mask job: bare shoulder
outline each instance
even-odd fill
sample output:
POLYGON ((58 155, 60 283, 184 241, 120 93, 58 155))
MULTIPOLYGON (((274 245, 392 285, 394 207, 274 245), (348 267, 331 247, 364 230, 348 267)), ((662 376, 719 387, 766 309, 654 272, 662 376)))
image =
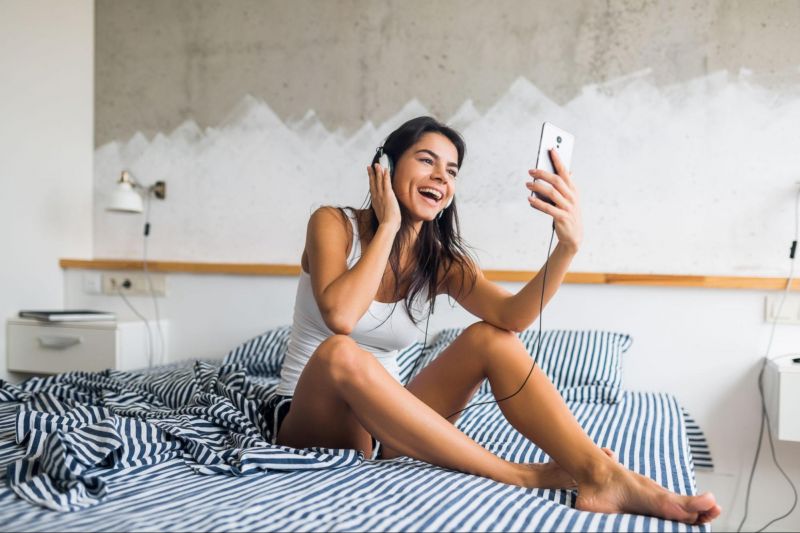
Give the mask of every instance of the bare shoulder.
POLYGON ((307 230, 306 241, 301 262, 303 269, 310 274, 314 268, 314 264, 329 258, 336 264, 346 257, 347 250, 349 250, 352 237, 352 229, 341 209, 331 206, 324 206, 315 210, 309 219, 307 230))
POLYGON ((478 278, 483 277, 483 273, 477 263, 470 257, 464 256, 462 261, 455 261, 448 265, 446 264, 440 266, 438 277, 439 281, 437 294, 447 294, 457 299, 464 294, 470 292, 478 278))

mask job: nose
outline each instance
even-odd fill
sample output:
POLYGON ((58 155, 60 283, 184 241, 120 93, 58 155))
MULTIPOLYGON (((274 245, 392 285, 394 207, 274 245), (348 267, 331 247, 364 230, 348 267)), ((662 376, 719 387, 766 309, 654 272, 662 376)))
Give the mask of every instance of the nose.
POLYGON ((431 177, 438 180, 443 182, 447 181, 449 175, 446 168, 444 168, 443 163, 441 163, 434 166, 431 177))

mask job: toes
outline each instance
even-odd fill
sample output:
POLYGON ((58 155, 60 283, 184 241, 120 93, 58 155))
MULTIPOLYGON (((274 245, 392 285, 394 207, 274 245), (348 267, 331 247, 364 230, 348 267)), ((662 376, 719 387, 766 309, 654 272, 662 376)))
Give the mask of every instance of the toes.
POLYGON ((707 492, 697 496, 689 497, 684 501, 683 508, 695 518, 690 523, 698 524, 702 524, 710 522, 716 518, 721 514, 721 508, 717 505, 713 494, 707 492))
POLYGON ((686 509, 692 511, 696 511, 702 513, 711 511, 716 506, 716 500, 712 493, 706 492, 697 496, 691 497, 687 500, 686 509))
POLYGON ((701 512, 698 519, 698 523, 701 524, 710 522, 720 516, 721 512, 721 507, 718 505, 713 505, 715 506, 707 511, 701 512))

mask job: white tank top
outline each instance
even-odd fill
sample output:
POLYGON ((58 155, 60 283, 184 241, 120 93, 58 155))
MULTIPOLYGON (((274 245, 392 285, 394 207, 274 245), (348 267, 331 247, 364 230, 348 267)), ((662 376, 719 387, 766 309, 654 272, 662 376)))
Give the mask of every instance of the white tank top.
MULTIPOLYGON (((384 367, 396 380, 400 381, 397 359, 398 352, 421 339, 422 330, 410 320, 406 312, 404 301, 385 303, 373 300, 366 312, 358 322, 349 336, 363 349, 373 354, 384 367)), ((276 392, 281 395, 292 396, 301 373, 313 353, 322 342, 334 334, 324 322, 313 294, 310 275, 301 269, 295 304, 292 329, 285 358, 281 370, 281 380, 276 392)), ((352 245, 347 261, 347 269, 352 269, 361 257, 360 237, 354 212, 350 212, 349 218, 353 231, 352 245)), ((412 306, 412 313, 419 320, 427 310, 427 288, 419 294, 412 306)))

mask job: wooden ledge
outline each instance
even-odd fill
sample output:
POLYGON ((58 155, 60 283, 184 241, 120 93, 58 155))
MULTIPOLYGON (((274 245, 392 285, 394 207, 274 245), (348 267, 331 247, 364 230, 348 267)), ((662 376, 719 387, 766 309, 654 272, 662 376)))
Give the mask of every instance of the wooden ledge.
MULTIPOLYGON (((760 277, 710 276, 651 274, 636 274, 568 272, 564 283, 683 287, 716 288, 762 290, 783 290, 788 278, 760 277)), ((155 272, 165 272, 203 274, 219 274, 269 276, 299 276, 301 270, 299 265, 251 263, 206 263, 194 262, 148 261, 148 270, 155 272)), ((61 259, 60 266, 65 269, 120 270, 143 270, 142 260, 97 259, 93 260, 61 259)), ((500 270, 483 270, 486 277, 492 281, 515 282, 526 282, 536 276, 536 271, 500 270)), ((792 281, 792 290, 800 290, 800 278, 792 281)))
MULTIPOLYGON (((211 263, 189 262, 159 261, 148 261, 148 270, 154 272, 167 272, 205 274, 224 274, 274 276, 299 276, 301 270, 299 265, 249 263, 211 263)), ((62 269, 124 270, 143 270, 143 262, 139 260, 99 259, 91 260, 61 259, 59 263, 62 269)))

